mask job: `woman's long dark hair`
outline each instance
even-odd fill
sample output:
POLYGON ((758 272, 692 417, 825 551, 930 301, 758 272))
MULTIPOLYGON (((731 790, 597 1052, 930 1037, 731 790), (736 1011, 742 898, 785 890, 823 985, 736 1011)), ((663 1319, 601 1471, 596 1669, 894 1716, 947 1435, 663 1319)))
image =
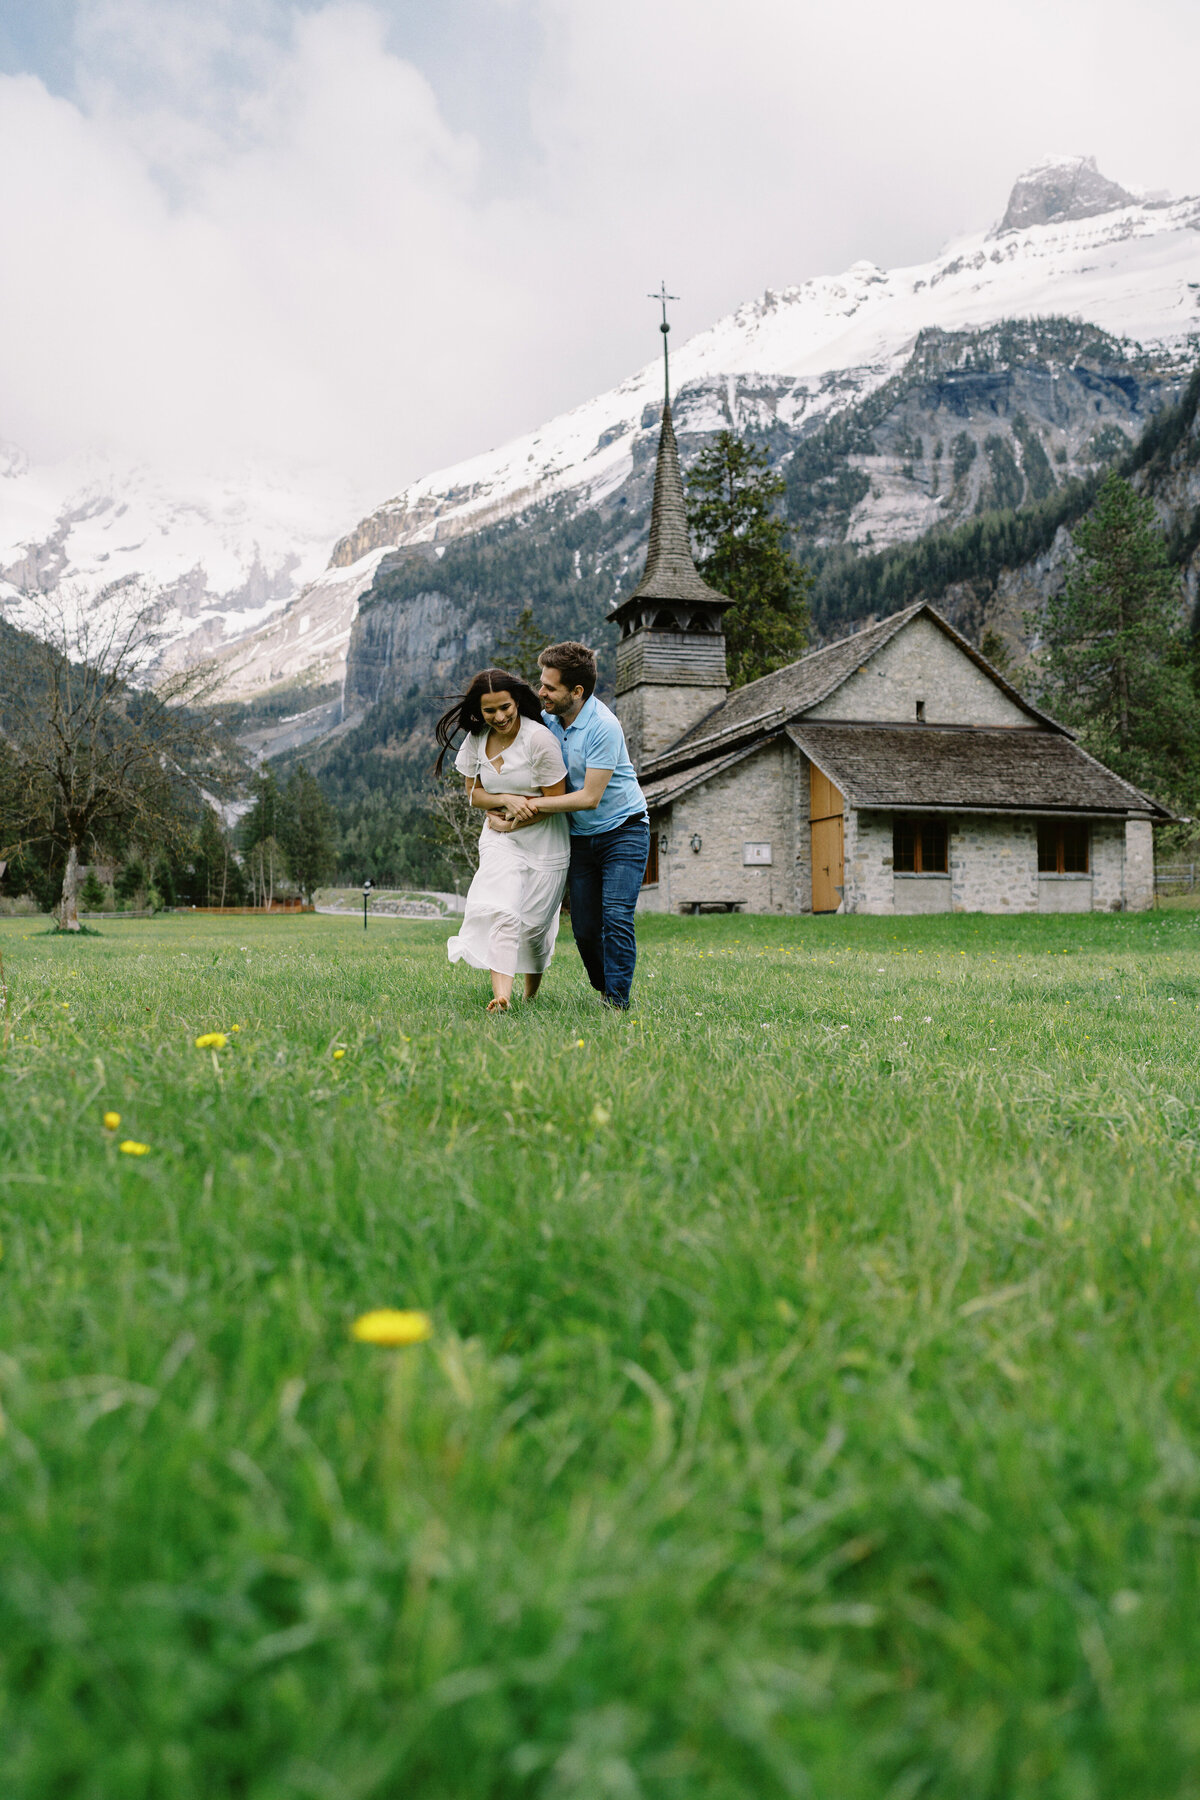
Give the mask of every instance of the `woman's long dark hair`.
POLYGON ((445 756, 458 732, 483 731, 485 724, 480 705, 482 694, 508 690, 515 702, 520 716, 541 723, 542 709, 534 690, 522 677, 500 668, 490 667, 473 676, 465 692, 439 719, 435 728, 435 736, 440 748, 433 772, 440 777, 445 756))

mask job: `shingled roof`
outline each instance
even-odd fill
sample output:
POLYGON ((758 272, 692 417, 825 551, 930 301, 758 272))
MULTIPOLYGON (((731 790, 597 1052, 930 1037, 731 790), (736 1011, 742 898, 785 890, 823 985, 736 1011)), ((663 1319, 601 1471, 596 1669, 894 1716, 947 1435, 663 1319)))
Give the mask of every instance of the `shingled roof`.
POLYGON ((610 620, 618 619, 637 602, 648 600, 691 603, 724 610, 734 602, 708 585, 697 572, 690 545, 683 485, 669 401, 664 402, 657 459, 647 560, 642 578, 634 592, 622 600, 607 614, 610 620))
POLYGON ((923 725, 818 724, 801 721, 787 727, 788 735, 840 790, 851 808, 933 812, 969 810, 1147 816, 1160 821, 1173 817, 1164 807, 1105 768, 1062 732, 1053 730, 923 725))
POLYGON ((736 690, 663 753, 645 766, 643 773, 651 780, 677 763, 698 760, 747 735, 772 730, 826 699, 918 614, 925 614, 1029 716, 1031 722, 1059 732, 1063 729, 1027 701, 928 602, 918 602, 905 609, 736 690))
POLYGON ((761 748, 763 740, 756 739, 752 743, 726 751, 662 777, 654 782, 642 781, 641 787, 649 808, 659 808, 673 802, 710 779, 741 762, 761 748))

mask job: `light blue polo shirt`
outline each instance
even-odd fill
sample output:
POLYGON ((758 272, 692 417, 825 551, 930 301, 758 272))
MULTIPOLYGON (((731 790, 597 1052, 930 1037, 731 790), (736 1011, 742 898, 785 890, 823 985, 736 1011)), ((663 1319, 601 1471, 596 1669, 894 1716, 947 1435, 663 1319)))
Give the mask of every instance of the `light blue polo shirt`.
POLYGON ((572 724, 565 729, 556 715, 543 712, 544 721, 559 741, 567 768, 567 791, 581 790, 589 767, 613 771, 598 807, 594 811, 568 813, 573 834, 591 835, 611 831, 631 817, 641 817, 648 809, 629 756, 622 728, 614 713, 593 695, 587 699, 572 724))

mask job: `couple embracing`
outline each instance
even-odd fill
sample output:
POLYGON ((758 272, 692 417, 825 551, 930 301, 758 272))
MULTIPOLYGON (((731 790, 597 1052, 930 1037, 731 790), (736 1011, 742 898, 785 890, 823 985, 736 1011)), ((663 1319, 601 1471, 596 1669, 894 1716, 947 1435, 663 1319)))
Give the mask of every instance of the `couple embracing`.
POLYGON ((455 735, 468 733, 455 758, 472 806, 484 813, 478 870, 469 888, 461 930, 448 941, 448 958, 490 971, 493 995, 488 1012, 508 1012, 516 975, 524 976, 524 999, 533 999, 553 954, 563 894, 568 884, 574 938, 591 985, 611 1009, 627 1010, 636 959, 634 912, 650 848, 647 810, 617 717, 594 695, 597 673, 595 652, 578 642, 551 645, 538 657, 542 677, 537 694, 521 677, 495 667, 480 672, 437 726, 438 772, 455 735))

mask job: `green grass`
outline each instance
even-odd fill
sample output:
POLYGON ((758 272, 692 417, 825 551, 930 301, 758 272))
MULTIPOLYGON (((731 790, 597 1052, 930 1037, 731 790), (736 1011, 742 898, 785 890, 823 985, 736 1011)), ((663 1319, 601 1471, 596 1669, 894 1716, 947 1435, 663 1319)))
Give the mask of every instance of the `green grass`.
POLYGON ((567 941, 537 1009, 486 1022, 483 979, 444 964, 446 926, 326 919, 124 922, 83 943, 42 936, 39 921, 0 920, 9 999, 0 1081, 0 1766, 5 1800, 508 1800, 1108 1800, 1200 1796, 1200 915, 1182 911, 1132 918, 645 921, 633 1015, 599 1015, 567 941), (430 1309, 434 1340, 399 1354, 351 1342, 354 1316, 384 1304, 430 1309), (196 1050, 196 1034, 230 1030, 225 1050, 196 1050))

